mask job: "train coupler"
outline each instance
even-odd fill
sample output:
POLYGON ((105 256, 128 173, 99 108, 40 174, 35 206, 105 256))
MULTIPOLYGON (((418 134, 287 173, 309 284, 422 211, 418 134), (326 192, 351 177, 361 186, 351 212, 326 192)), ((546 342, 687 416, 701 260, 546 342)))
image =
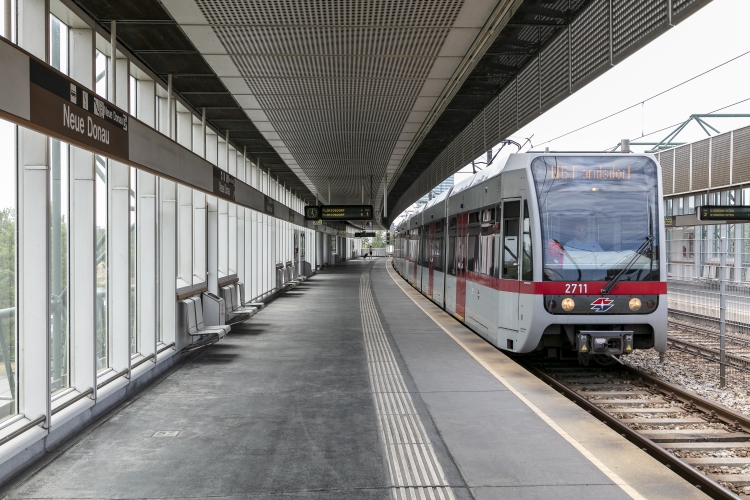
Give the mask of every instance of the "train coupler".
POLYGON ((633 331, 579 331, 576 337, 576 348, 579 353, 588 354, 606 354, 610 355, 629 354, 633 352, 633 331))

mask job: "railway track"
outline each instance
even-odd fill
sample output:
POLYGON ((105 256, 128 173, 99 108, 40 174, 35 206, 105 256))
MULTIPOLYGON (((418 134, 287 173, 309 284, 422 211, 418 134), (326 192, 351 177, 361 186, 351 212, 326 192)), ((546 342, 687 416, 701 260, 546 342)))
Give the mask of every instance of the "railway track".
MULTIPOLYGON (((720 362, 720 341, 718 328, 713 328, 683 320, 670 318, 669 325, 668 345, 672 349, 683 352, 714 362, 720 362)), ((742 334, 730 333, 725 336, 725 358, 727 366, 745 372, 750 372, 750 339, 742 334)))
POLYGON ((516 361, 564 395, 575 402, 711 497, 718 499, 737 499, 739 494, 750 495, 750 419, 744 415, 628 366, 618 365, 607 367, 582 367, 575 361, 566 361, 517 357, 516 361))

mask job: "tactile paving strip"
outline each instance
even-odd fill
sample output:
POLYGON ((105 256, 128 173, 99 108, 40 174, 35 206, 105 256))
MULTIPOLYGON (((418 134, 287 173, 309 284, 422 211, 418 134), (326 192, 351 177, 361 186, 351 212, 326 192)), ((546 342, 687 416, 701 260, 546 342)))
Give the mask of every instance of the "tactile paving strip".
POLYGON ((444 473, 414 405, 387 339, 373 300, 368 270, 362 273, 360 281, 360 301, 363 329, 371 384, 375 399, 379 427, 393 486, 393 497, 398 500, 406 499, 455 500, 454 494, 449 486, 444 473))

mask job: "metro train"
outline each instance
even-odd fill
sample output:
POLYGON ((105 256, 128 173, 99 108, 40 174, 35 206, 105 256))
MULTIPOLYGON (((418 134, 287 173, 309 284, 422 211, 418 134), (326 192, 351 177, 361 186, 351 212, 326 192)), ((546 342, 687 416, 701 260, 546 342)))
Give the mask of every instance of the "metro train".
POLYGON ((662 170, 653 155, 618 153, 525 153, 510 155, 506 162, 488 167, 431 200, 417 212, 402 219, 393 230, 394 242, 393 266, 400 275, 432 301, 500 349, 519 353, 542 352, 550 357, 579 356, 580 360, 599 359, 609 360, 637 349, 667 350, 667 294, 664 220, 659 214, 662 197, 662 170))

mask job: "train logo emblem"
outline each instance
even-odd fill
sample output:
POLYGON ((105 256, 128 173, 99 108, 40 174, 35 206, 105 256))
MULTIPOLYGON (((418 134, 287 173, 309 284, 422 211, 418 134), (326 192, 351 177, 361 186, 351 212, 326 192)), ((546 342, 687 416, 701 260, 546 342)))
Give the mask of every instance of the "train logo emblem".
POLYGON ((591 309, 597 312, 605 312, 612 308, 614 304, 613 300, 605 298, 599 298, 591 303, 592 307, 591 309))

